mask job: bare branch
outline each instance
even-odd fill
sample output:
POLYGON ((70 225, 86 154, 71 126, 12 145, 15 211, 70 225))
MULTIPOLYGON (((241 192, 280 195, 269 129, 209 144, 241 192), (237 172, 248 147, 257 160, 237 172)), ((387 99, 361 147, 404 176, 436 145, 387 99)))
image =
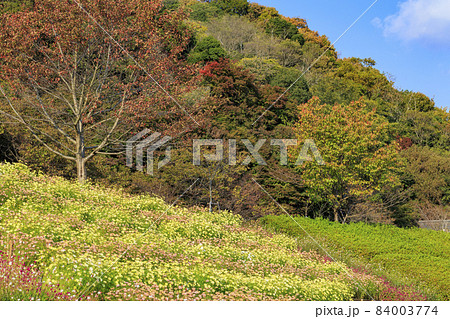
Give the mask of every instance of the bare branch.
POLYGON ((84 160, 87 161, 90 159, 109 143, 109 139, 110 137, 115 130, 119 122, 121 113, 122 113, 124 108, 126 97, 126 92, 125 90, 123 96, 122 101, 122 105, 119 111, 119 117, 118 115, 115 122, 111 128, 108 133, 98 147, 92 151, 92 153, 87 156, 84 160))
MULTIPOLYGON (((0 90, 2 94, 6 99, 9 105, 17 116, 18 121, 22 124, 26 126, 33 136, 49 150, 54 153, 66 159, 75 161, 76 159, 73 157, 68 156, 56 150, 50 146, 38 136, 36 132, 34 127, 27 123, 13 105, 10 100, 7 96, 3 89, 3 88, 0 84, 0 90)), ((40 132, 47 136, 49 135, 44 132, 40 132)))
POLYGON ((36 97, 39 102, 40 108, 42 112, 42 113, 48 120, 58 132, 65 136, 68 141, 74 144, 76 144, 76 141, 72 138, 64 131, 59 127, 53 119, 48 113, 43 104, 43 102, 40 96, 38 89, 34 86, 33 81, 34 80, 30 79, 33 87, 34 88, 36 93, 36 97))

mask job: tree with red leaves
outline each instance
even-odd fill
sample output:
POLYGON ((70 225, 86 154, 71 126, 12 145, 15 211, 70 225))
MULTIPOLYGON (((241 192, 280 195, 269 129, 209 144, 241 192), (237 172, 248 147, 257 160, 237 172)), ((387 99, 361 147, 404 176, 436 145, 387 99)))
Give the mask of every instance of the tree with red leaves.
POLYGON ((2 14, 0 18, 0 97, 9 109, 0 112, 18 122, 49 150, 62 157, 76 162, 79 182, 86 180, 86 163, 97 154, 104 152, 123 139, 125 135, 135 131, 141 126, 158 125, 159 130, 170 127, 175 122, 184 129, 197 125, 192 110, 187 109, 176 99, 190 89, 189 80, 192 74, 182 59, 191 38, 190 32, 183 26, 184 14, 181 10, 173 11, 164 10, 163 0, 88 0, 67 1, 55 0, 36 0, 33 7, 19 12, 2 14))

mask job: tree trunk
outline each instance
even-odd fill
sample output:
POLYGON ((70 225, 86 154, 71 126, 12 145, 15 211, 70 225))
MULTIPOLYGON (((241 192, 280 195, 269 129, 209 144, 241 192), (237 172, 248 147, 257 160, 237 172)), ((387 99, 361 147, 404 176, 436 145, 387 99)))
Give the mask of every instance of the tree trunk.
POLYGON ((209 211, 211 214, 212 210, 212 179, 210 179, 209 184, 209 195, 210 199, 209 204, 209 211))
POLYGON ((87 178, 85 155, 84 131, 83 124, 81 120, 77 123, 76 127, 76 131, 77 135, 76 139, 77 149, 76 157, 77 169, 77 173, 78 181, 81 183, 85 182, 87 178))
POLYGON ((87 178, 86 167, 84 158, 83 158, 77 154, 77 160, 76 158, 77 168, 77 173, 78 181, 81 183, 85 182, 87 178))
POLYGON ((334 210, 334 220, 335 222, 339 222, 339 219, 338 210, 336 207, 334 210))

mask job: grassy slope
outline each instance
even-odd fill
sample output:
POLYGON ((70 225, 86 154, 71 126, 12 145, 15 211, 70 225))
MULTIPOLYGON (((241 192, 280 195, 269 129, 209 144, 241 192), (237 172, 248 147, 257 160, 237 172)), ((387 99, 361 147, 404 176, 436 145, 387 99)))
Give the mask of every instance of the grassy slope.
POLYGON ((121 192, 34 174, 24 165, 0 165, 0 280, 0 300, 23 299, 76 299, 81 294, 84 298, 142 300, 198 299, 203 300, 219 299, 234 300, 264 299, 299 300, 346 300, 354 298, 368 298, 360 291, 365 290, 377 299, 381 285, 379 278, 356 273, 349 277, 343 264, 328 262, 317 254, 301 252, 295 238, 281 234, 272 234, 255 225, 247 225, 237 216, 226 212, 211 214, 202 209, 171 208, 160 199, 145 196, 135 197, 121 192))
POLYGON ((290 235, 298 237, 303 246, 307 244, 314 250, 321 250, 315 245, 301 228, 302 226, 310 235, 316 239, 338 259, 352 266, 361 265, 373 272, 386 276, 389 280, 397 283, 412 284, 434 299, 450 299, 450 234, 422 229, 402 229, 387 225, 367 225, 362 223, 346 225, 342 225, 319 219, 314 220, 306 218, 295 218, 300 227, 288 216, 267 216, 262 221, 269 229, 283 232, 290 235))

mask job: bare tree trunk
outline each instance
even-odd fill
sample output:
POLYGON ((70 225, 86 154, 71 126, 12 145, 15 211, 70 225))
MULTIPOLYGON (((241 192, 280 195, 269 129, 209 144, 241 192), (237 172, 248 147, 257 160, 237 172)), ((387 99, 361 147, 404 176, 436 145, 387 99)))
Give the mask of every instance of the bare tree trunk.
POLYGON ((211 214, 212 210, 212 177, 209 182, 209 198, 210 196, 209 205, 209 211, 211 214))
POLYGON ((334 220, 335 222, 339 222, 339 220, 338 209, 336 208, 334 208, 334 220))
POLYGON ((77 173, 78 181, 81 183, 85 182, 87 178, 86 165, 85 147, 84 138, 84 131, 83 124, 81 120, 79 120, 76 126, 76 135, 77 133, 76 140, 76 146, 77 150, 76 155, 77 173))
POLYGON ((77 153, 77 161, 76 159, 77 167, 77 171, 78 181, 81 183, 85 182, 87 178, 86 168, 84 159, 80 157, 77 153))

